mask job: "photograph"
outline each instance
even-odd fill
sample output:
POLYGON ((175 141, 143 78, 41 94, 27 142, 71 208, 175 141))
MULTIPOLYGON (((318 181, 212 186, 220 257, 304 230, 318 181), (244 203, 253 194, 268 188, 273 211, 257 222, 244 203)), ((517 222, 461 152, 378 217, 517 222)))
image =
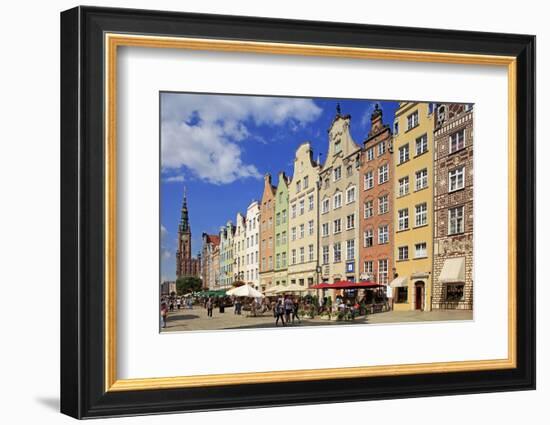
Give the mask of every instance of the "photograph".
POLYGON ((161 333, 343 325, 362 325, 473 320, 474 298, 474 103, 450 103, 443 100, 388 100, 160 91, 159 95, 160 223, 159 329, 161 333))

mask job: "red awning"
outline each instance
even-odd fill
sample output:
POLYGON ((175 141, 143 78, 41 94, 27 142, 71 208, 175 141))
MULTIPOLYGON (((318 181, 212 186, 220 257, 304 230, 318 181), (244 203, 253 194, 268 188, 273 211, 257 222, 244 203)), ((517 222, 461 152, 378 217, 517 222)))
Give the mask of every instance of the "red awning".
POLYGON ((385 285, 380 285, 374 282, 370 281, 350 282, 352 281, 340 281, 332 283, 321 283, 312 286, 308 289, 360 289, 377 288, 382 287, 385 285))

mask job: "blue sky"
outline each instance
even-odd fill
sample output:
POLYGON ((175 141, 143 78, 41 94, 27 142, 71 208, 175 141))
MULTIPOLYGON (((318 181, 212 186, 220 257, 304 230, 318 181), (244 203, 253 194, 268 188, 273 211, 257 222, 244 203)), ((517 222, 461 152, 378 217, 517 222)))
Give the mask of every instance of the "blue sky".
POLYGON ((391 125, 398 103, 392 101, 221 95, 162 92, 161 97, 161 182, 160 192, 161 236, 161 280, 175 280, 175 255, 177 243, 177 231, 184 187, 186 187, 192 235, 192 248, 194 255, 200 251, 202 232, 218 233, 220 227, 231 219, 234 223, 237 212, 245 213, 248 205, 254 199, 260 200, 263 189, 263 174, 272 173, 274 185, 281 170, 291 176, 295 149, 306 140, 312 144, 315 159, 321 154, 324 161, 328 145, 327 131, 336 113, 336 104, 340 103, 342 113, 351 115, 351 133, 354 140, 361 145, 370 130, 370 115, 376 103, 383 109, 383 122, 391 125))

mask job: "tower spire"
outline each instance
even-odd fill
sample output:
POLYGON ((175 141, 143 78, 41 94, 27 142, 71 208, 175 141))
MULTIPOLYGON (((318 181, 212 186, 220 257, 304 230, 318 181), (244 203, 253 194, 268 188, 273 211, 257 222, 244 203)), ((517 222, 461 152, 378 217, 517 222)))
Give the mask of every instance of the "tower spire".
POLYGON ((180 227, 180 231, 185 232, 189 231, 189 223, 188 210, 187 203, 186 188, 184 185, 183 198, 182 206, 181 210, 180 227))

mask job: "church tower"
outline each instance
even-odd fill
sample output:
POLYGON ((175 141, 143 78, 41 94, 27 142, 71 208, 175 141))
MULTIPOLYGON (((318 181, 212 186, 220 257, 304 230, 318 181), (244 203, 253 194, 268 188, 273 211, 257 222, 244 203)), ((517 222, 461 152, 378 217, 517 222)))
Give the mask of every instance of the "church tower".
POLYGON ((178 249, 176 253, 176 273, 177 277, 184 276, 198 276, 200 272, 199 271, 198 263, 197 259, 192 258, 191 243, 191 230, 189 222, 189 212, 188 210, 186 193, 184 187, 184 193, 178 230, 178 249))

